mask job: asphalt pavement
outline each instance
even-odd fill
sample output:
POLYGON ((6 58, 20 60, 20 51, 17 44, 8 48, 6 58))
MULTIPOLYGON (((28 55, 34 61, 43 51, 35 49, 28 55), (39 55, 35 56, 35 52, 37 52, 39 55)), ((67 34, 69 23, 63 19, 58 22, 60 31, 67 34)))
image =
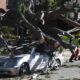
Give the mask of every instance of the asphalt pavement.
MULTIPOLYGON (((13 77, 5 76, 0 76, 0 80, 80 80, 80 61, 78 60, 79 61, 69 62, 67 61, 60 69, 55 71, 56 70, 50 71, 46 74, 42 75, 37 74, 33 73, 35 74, 28 76, 24 75, 26 76, 17 76, 13 77)), ((65 52, 65 57, 67 57, 64 59, 68 59, 70 55, 69 51, 66 52, 67 51, 63 51, 65 52), (68 54, 69 52, 69 56, 68 54), (66 56, 66 54, 67 54, 67 55, 66 56)))
POLYGON ((55 71, 56 70, 50 71, 48 73, 43 75, 35 74, 28 76, 24 75, 26 76, 19 76, 11 77, 7 76, 7 77, 2 76, 1 75, 0 80, 80 80, 80 61, 76 61, 72 62, 68 62, 63 65, 60 69, 55 71), (35 79, 30 78, 32 77, 35 79))
POLYGON ((55 71, 50 71, 48 74, 44 75, 40 75, 39 78, 38 76, 36 80, 80 80, 80 61, 76 61, 72 62, 69 62, 64 64, 59 70, 55 71))

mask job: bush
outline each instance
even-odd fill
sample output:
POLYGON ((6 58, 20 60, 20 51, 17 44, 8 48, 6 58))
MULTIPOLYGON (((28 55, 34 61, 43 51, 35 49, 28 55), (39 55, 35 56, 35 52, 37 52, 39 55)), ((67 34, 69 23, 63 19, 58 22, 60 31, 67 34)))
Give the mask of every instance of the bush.
POLYGON ((55 9, 55 8, 57 4, 57 0, 48 0, 48 5, 49 9, 55 9))

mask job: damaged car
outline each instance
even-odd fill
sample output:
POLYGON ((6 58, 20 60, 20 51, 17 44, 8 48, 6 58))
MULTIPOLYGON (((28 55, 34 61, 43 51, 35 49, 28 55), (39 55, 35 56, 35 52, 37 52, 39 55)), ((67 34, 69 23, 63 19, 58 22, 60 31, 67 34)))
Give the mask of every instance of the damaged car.
POLYGON ((58 69, 59 67, 59 63, 55 60, 61 60, 57 58, 59 57, 54 58, 54 55, 53 57, 50 61, 50 59, 49 55, 46 53, 42 53, 37 50, 37 46, 36 46, 33 44, 32 44, 28 46, 27 45, 23 45, 19 47, 15 47, 17 48, 12 50, 13 54, 12 54, 8 56, 9 55, 5 56, 0 56, 0 74, 3 74, 16 75, 29 74, 33 72, 41 72, 39 71, 43 72, 47 71, 48 68, 54 69, 52 68, 58 69))

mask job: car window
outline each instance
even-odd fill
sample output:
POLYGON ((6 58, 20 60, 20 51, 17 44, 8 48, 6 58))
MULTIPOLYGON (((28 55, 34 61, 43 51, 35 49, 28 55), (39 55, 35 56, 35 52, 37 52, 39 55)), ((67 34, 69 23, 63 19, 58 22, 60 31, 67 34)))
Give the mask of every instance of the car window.
POLYGON ((14 51, 14 54, 30 54, 32 49, 32 48, 25 46, 19 49, 15 49, 14 51))

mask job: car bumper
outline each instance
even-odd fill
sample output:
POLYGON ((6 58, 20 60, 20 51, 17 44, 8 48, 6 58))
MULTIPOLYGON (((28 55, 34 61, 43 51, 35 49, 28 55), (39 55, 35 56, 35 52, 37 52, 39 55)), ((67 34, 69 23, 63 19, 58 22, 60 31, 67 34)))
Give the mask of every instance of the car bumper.
POLYGON ((2 74, 9 75, 18 75, 19 73, 19 68, 0 68, 0 75, 4 75, 2 74))

